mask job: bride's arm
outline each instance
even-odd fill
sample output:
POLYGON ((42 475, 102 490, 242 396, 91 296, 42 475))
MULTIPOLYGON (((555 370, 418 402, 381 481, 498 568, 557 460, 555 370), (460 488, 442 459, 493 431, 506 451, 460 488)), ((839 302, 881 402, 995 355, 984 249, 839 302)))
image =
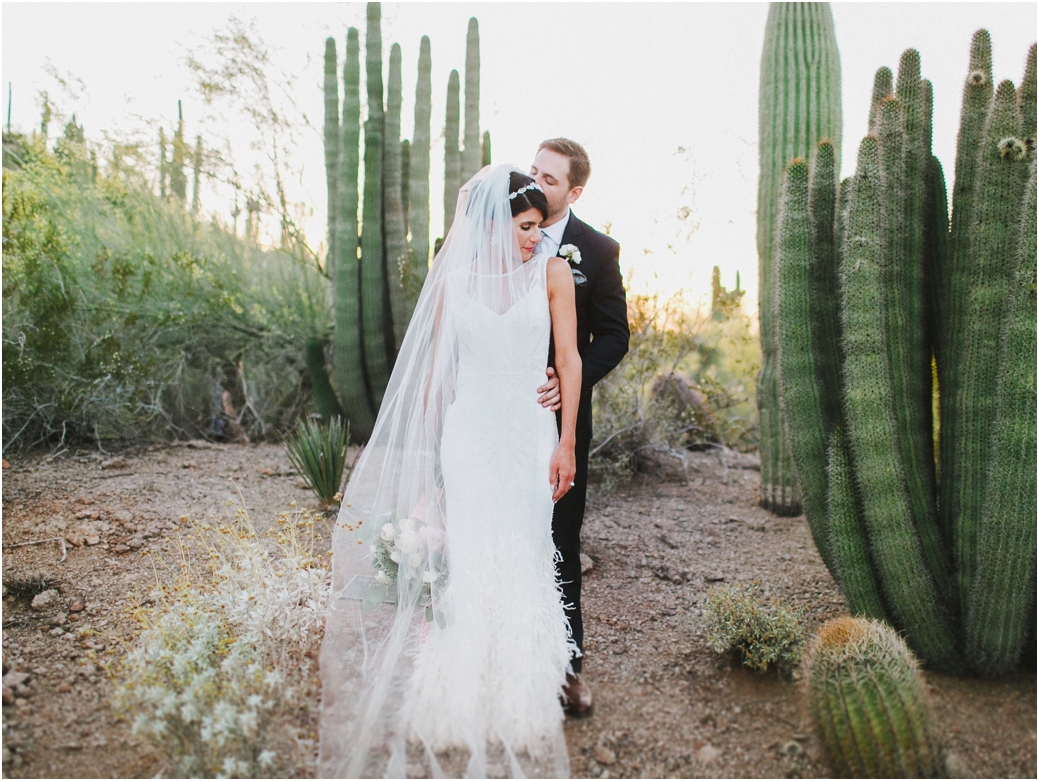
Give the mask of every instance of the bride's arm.
POLYGON ((575 427, 581 391, 582 363, 577 347, 577 321, 575 303, 575 288, 569 264, 561 258, 553 257, 548 260, 547 284, 555 350, 555 367, 559 380, 562 403, 560 441, 550 465, 550 484, 553 490, 553 501, 558 501, 569 489, 576 473, 575 446, 575 427))

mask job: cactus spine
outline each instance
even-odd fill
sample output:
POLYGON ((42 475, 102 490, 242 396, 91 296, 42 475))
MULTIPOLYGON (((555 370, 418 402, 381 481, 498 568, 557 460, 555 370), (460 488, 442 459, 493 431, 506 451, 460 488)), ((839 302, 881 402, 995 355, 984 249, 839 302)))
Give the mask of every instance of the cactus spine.
POLYGON ((453 222, 458 192, 461 186, 461 154, 459 148, 459 101, 460 97, 459 76, 457 70, 452 70, 449 76, 446 104, 445 133, 444 217, 444 236, 446 237, 453 222))
POLYGON ((430 39, 424 35, 420 44, 414 115, 414 130, 411 148, 411 158, 409 174, 408 224, 411 236, 410 247, 416 263, 416 267, 420 280, 424 280, 428 269, 429 259, 429 230, 430 226, 429 199, 431 114, 431 62, 430 39))
POLYGON ((464 150, 462 158, 460 184, 468 181, 481 167, 482 155, 481 151, 479 121, 480 95, 480 63, 479 32, 477 19, 473 17, 468 22, 465 69, 465 103, 464 150))
MULTIPOLYGON (((819 383, 817 353, 819 346, 813 329, 811 284, 813 267, 812 222, 809 217, 809 170, 805 160, 795 159, 787 169, 781 201, 777 243, 779 301, 777 322, 781 347, 779 357, 782 412, 790 448, 801 484, 804 488, 805 512, 814 540, 825 564, 833 573, 834 565, 829 543, 826 508, 826 458, 827 434, 819 383)), ((832 202, 833 181, 832 146, 827 146, 830 156, 828 175, 832 202)))
POLYGON ((396 43, 390 48, 389 77, 383 153, 383 195, 385 255, 386 273, 392 323, 393 347, 390 357, 392 363, 403 339, 409 317, 402 286, 402 274, 407 248, 405 221, 402 198, 403 173, 400 134, 402 99, 401 50, 396 43))
POLYGON ((931 724, 917 661, 897 633, 880 621, 861 618, 841 617, 827 622, 810 644, 805 660, 805 677, 810 709, 827 751, 839 775, 847 777, 941 777, 945 770, 941 751, 931 724))
POLYGON ((842 342, 844 358, 844 394, 849 437, 860 493, 866 500, 863 508, 872 555, 887 602, 915 648, 934 665, 947 669, 957 668, 956 644, 936 584, 927 566, 907 493, 905 470, 898 445, 897 420, 890 402, 894 395, 891 362, 887 355, 886 326, 882 305, 884 240, 882 235, 880 148, 876 138, 868 136, 861 142, 850 205, 845 250, 840 273, 842 282, 842 342))
POLYGON ((362 333, 358 216, 359 200, 358 190, 360 135, 360 47, 358 30, 350 27, 347 37, 346 56, 343 69, 344 88, 341 132, 335 143, 339 146, 337 174, 336 258, 332 271, 334 290, 334 337, 335 377, 341 403, 354 435, 363 438, 369 436, 374 425, 375 411, 367 381, 363 350, 362 333))
POLYGON ((340 149, 339 137, 340 129, 339 113, 338 62, 335 38, 328 37, 325 44, 324 65, 324 144, 328 206, 327 214, 328 234, 328 247, 326 259, 326 271, 330 276, 334 273, 335 259, 336 221, 338 213, 338 172, 340 149))
POLYGON ((799 510, 799 498, 789 452, 783 437, 778 396, 778 361, 776 276, 773 243, 783 171, 793 157, 806 157, 818 142, 827 137, 838 143, 841 137, 840 64, 829 4, 773 3, 770 7, 761 62, 759 129, 759 166, 757 243, 759 259, 759 316, 763 357, 757 392, 761 437, 762 471, 761 505, 779 514, 796 514, 799 510))
POLYGON ((1028 628, 1027 617, 1030 612, 1034 618, 1036 578, 1036 407, 1036 351, 1036 164, 1034 158, 1017 239, 1015 273, 1003 324, 997 382, 996 411, 978 540, 976 577, 966 625, 968 653, 979 673, 997 675, 1011 671, 1017 662, 1028 628))

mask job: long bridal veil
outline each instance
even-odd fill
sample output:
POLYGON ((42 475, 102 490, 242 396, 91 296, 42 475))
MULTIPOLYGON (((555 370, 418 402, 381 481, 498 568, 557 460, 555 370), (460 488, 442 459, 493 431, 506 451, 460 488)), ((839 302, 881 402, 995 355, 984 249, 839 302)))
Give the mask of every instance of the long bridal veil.
POLYGON ((453 757, 415 740, 408 727, 407 687, 419 646, 432 629, 446 621, 438 606, 451 578, 446 544, 444 483, 440 460, 444 416, 456 394, 459 308, 451 305, 451 291, 462 290, 467 298, 501 316, 529 293, 532 275, 526 273, 514 233, 509 198, 510 165, 501 165, 482 169, 460 191, 453 225, 429 272, 392 373, 372 435, 348 482, 333 535, 333 599, 321 653, 323 699, 320 720, 320 775, 341 778, 452 774, 565 775, 569 771, 561 720, 545 754, 524 752, 519 758, 506 744, 498 749, 472 743, 453 757))

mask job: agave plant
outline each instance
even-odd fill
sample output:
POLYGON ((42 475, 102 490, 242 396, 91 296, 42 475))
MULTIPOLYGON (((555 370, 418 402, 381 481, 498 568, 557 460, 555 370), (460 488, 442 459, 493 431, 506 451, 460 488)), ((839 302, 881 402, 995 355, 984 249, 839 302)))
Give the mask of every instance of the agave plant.
POLYGON ((349 424, 344 425, 341 418, 337 416, 332 418, 326 427, 314 420, 301 421, 295 432, 286 439, 287 450, 291 463, 307 484, 315 493, 323 504, 330 505, 338 500, 344 472, 349 435, 349 424))

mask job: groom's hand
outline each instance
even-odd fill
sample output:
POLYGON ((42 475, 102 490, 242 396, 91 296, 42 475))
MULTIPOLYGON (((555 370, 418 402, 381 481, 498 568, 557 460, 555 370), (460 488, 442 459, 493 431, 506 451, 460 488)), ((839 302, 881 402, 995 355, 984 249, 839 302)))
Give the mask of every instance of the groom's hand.
POLYGON ((542 406, 553 411, 558 411, 561 407, 561 395, 559 389, 559 380, 555 372, 554 368, 550 367, 545 371, 548 377, 548 381, 536 390, 540 394, 538 401, 542 406))

